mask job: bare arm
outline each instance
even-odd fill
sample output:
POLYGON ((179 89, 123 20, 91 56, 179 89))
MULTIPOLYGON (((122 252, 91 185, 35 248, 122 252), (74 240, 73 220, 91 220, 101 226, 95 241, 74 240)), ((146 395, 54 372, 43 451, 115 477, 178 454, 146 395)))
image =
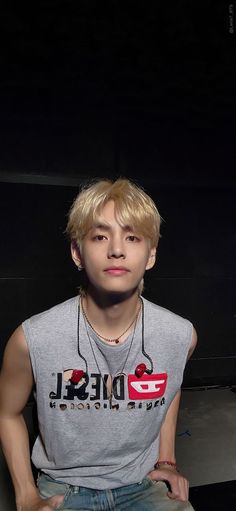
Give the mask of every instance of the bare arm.
POLYGON ((50 510, 56 507, 46 505, 39 496, 34 480, 31 467, 28 431, 23 417, 22 412, 29 398, 34 382, 28 349, 24 334, 22 327, 19 327, 13 334, 8 342, 4 355, 3 364, 0 376, 0 436, 3 450, 13 482, 16 498, 17 511, 25 511, 50 510))
MULTIPOLYGON (((168 410, 160 431, 159 460, 162 461, 169 461, 176 464, 175 449, 176 425, 178 416, 181 393, 180 389, 175 396, 168 410)), ((170 498, 177 498, 184 501, 188 499, 188 489, 189 487, 188 482, 174 467, 167 465, 161 465, 159 469, 152 471, 149 475, 152 479, 168 481, 171 487, 171 492, 167 492, 170 498)), ((192 341, 188 355, 188 359, 190 358, 197 344, 197 335, 195 330, 193 330, 192 341)))
POLYGON ((181 395, 180 389, 175 396, 168 410, 160 431, 159 457, 159 460, 165 461, 166 460, 174 463, 176 462, 175 453, 175 441, 176 427, 178 414, 181 395))
MULTIPOLYGON (((174 462, 176 461, 175 454, 175 442, 176 428, 180 402, 181 394, 180 389, 175 396, 167 412, 164 423, 162 425, 160 432, 159 460, 166 460, 174 462)), ((197 335, 195 329, 193 331, 192 339, 188 355, 188 359, 190 358, 196 346, 197 340, 197 335)))

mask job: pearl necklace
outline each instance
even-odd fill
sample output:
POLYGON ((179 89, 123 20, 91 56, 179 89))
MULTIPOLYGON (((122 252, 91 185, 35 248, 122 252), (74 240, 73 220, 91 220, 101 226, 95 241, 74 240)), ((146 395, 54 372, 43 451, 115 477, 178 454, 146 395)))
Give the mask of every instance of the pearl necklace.
POLYGON ((89 320, 85 311, 82 298, 81 299, 81 306, 83 314, 88 324, 97 336, 106 341, 110 343, 114 343, 118 344, 119 343, 119 339, 126 333, 137 320, 139 315, 141 306, 139 308, 137 313, 132 321, 126 329, 117 337, 113 339, 107 338, 98 333, 93 326, 89 320))

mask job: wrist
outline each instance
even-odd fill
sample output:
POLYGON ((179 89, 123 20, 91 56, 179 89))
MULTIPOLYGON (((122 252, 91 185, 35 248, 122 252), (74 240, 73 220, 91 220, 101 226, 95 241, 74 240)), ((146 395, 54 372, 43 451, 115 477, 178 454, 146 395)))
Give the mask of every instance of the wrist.
POLYGON ((155 463, 154 468, 158 470, 158 469, 165 468, 171 468, 177 470, 177 464, 175 462, 167 460, 159 460, 155 463))
POLYGON ((24 508, 26 504, 35 500, 39 499, 39 493, 37 487, 34 485, 29 485, 28 487, 21 491, 16 492, 16 502, 17 510, 19 510, 24 509, 24 508))

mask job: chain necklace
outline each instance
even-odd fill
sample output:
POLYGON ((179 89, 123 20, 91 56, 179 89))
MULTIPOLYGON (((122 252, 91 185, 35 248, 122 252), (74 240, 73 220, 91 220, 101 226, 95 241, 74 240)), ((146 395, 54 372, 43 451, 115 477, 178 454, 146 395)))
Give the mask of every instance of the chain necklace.
POLYGON ((81 299, 81 306, 83 314, 87 322, 96 335, 102 339, 110 343, 114 343, 113 342, 117 344, 119 343, 119 339, 130 329, 133 324, 137 322, 137 319, 139 315, 140 309, 141 308, 139 308, 137 313, 132 321, 122 334, 121 334, 117 337, 113 339, 107 338, 98 333, 93 326, 89 320, 85 311, 82 298, 81 299))
MULTIPOLYGON (((89 334, 88 325, 91 326, 84 312, 82 304, 82 298, 81 301, 81 306, 83 314, 86 331, 87 335, 93 355, 99 374, 100 373, 104 386, 107 390, 107 395, 111 406, 112 402, 113 392, 112 381, 112 377, 109 373, 107 380, 105 381, 98 363, 93 345, 89 334)), ((117 378, 120 377, 125 374, 124 371, 127 362, 133 343, 138 318, 141 308, 143 308, 143 303, 141 299, 141 304, 139 309, 132 324, 135 322, 132 337, 128 351, 123 365, 121 371, 117 374, 117 378)), ((91 327, 94 332, 96 333, 96 331, 91 327)))

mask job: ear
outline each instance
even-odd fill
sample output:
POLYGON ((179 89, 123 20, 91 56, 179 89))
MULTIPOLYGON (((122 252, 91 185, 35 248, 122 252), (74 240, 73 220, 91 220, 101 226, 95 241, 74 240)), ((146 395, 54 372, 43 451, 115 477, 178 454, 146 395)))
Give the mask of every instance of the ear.
POLYGON ((75 240, 74 239, 71 243, 71 255, 73 260, 75 264, 78 268, 82 266, 82 262, 81 253, 79 248, 75 240))
POLYGON ((154 265, 156 260, 156 247, 154 247, 150 249, 150 251, 148 261, 146 266, 146 270, 147 270, 151 269, 154 265))

